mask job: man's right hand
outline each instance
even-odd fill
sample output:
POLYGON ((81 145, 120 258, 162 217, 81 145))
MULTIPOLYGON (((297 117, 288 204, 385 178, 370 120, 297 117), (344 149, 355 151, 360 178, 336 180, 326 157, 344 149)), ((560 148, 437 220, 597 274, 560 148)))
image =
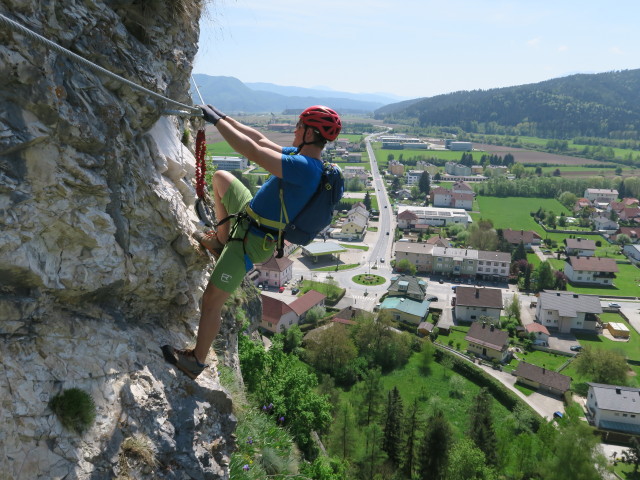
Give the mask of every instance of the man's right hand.
POLYGON ((205 121, 209 122, 216 125, 219 120, 226 118, 226 115, 211 105, 198 105, 202 110, 205 121))

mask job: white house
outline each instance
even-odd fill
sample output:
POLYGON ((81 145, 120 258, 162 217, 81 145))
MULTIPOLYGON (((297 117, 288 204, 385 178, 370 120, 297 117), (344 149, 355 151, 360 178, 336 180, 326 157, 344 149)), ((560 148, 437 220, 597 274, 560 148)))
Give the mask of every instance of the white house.
POLYGON ((474 195, 471 193, 462 193, 454 192, 451 190, 440 187, 436 187, 431 190, 430 195, 434 207, 444 207, 459 208, 467 210, 472 210, 473 206, 474 195))
POLYGON ((481 316, 486 316, 498 321, 503 307, 502 292, 500 289, 463 286, 457 286, 456 291, 455 312, 456 320, 464 322, 471 322, 479 320, 481 316))
POLYGON ((596 245, 594 241, 589 239, 577 238, 569 238, 564 240, 565 245, 565 252, 567 256, 578 256, 582 257, 593 256, 595 255, 596 245))
POLYGON ((420 178, 424 172, 419 170, 411 170, 406 173, 406 182, 407 186, 418 185, 420 178))
POLYGON ((593 218, 595 230, 609 232, 613 233, 618 230, 619 226, 617 222, 607 217, 603 216, 598 216, 593 218))
POLYGON ((623 252, 632 262, 636 263, 640 262, 640 244, 628 244, 623 247, 623 252))
POLYGON ((573 329, 595 332, 599 317, 597 316, 603 312, 598 295, 590 295, 578 294, 568 291, 545 291, 540 292, 537 304, 535 317, 537 322, 551 330, 555 330, 561 333, 570 333, 573 329))
POLYGON ((640 435, 640 389, 636 388, 593 383, 586 383, 589 387, 586 404, 590 423, 600 429, 621 432, 637 436, 640 435))
POLYGON ((584 193, 584 198, 585 198, 592 202, 603 203, 609 204, 610 203, 617 200, 619 192, 614 189, 605 189, 587 188, 584 193))
POLYGON ((259 272, 259 276, 256 278, 258 283, 264 283, 270 286, 279 287, 292 279, 293 271, 293 261, 287 257, 277 258, 273 256, 268 260, 261 264, 256 264, 255 267, 259 272))
POLYGON ((261 294, 262 304, 262 319, 260 325, 263 329, 276 333, 283 332, 293 325, 296 325, 303 321, 308 311, 315 306, 323 306, 326 296, 314 290, 310 290, 302 296, 294 299, 291 303, 287 304, 284 298, 280 299, 264 293, 261 294))
POLYGON ((611 258, 593 257, 569 256, 564 266, 564 272, 571 283, 580 284, 587 284, 608 286, 613 285, 616 275, 619 270, 615 260, 611 258))

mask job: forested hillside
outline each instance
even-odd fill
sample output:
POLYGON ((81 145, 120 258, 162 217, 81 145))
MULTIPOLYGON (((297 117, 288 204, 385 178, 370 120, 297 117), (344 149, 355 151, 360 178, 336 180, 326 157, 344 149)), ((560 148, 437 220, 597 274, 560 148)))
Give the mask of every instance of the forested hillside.
POLYGON ((527 85, 486 90, 462 91, 423 99, 414 103, 404 102, 383 107, 375 111, 376 118, 392 121, 417 121, 420 126, 457 127, 467 132, 533 136, 564 139, 578 136, 626 139, 640 139, 640 69, 597 74, 580 74, 527 85))

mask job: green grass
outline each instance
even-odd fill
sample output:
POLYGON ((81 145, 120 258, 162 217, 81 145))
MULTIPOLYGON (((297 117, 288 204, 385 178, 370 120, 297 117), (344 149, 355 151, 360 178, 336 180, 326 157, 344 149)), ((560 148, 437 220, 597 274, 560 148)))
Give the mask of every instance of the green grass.
MULTIPOLYGON (((402 398, 405 411, 417 400, 424 412, 430 412, 435 404, 442 409, 446 417, 453 427, 455 438, 461 438, 468 427, 468 417, 473 398, 479 392, 480 388, 472 382, 465 381, 465 387, 460 398, 453 398, 449 397, 450 387, 450 379, 454 374, 436 362, 432 362, 428 373, 422 372, 419 366, 419 355, 414 354, 403 368, 398 369, 382 377, 382 391, 386 403, 387 392, 397 387, 402 398)), ((494 399, 492 409, 496 426, 509 415, 508 410, 494 399)), ((351 402, 354 407, 361 405, 357 390, 353 388, 348 392, 342 392, 342 398, 351 402)))
POLYGON ((352 281, 358 284, 363 285, 374 285, 372 286, 379 285, 385 283, 386 279, 380 276, 371 274, 362 274, 352 277, 352 281))
POLYGON ((534 350, 529 352, 517 353, 518 358, 522 361, 541 367, 544 367, 549 370, 557 371, 559 367, 565 363, 570 357, 559 355, 538 350, 534 350))
POLYGON ((332 266, 328 266, 310 269, 313 271, 332 271, 347 270, 359 267, 361 265, 359 264, 343 264, 345 265, 332 266))
POLYGON ((363 245, 343 244, 339 244, 339 245, 345 248, 362 250, 364 251, 368 251, 369 247, 370 246, 363 245))
POLYGON ((229 144, 225 141, 218 142, 212 143, 207 144, 207 150, 206 154, 216 156, 239 156, 239 154, 233 150, 229 144))
POLYGON ((465 339, 465 335, 466 336, 470 327, 468 326, 457 326, 451 328, 449 335, 440 335, 437 340, 438 342, 456 349, 459 342, 460 346, 459 352, 460 351, 465 353, 468 347, 468 343, 465 339), (449 342, 453 342, 451 346, 449 342))
POLYGON ((567 289, 577 293, 592 294, 603 296, 618 296, 637 297, 640 291, 640 269, 631 264, 617 264, 619 270, 616 274, 616 277, 614 281, 615 287, 586 287, 569 285, 567 289))
POLYGON ((600 315, 601 319, 604 323, 611 322, 623 323, 630 331, 630 337, 629 341, 615 341, 602 335, 577 333, 576 336, 582 346, 590 345, 595 348, 618 351, 623 353, 628 360, 636 361, 640 361, 640 335, 618 313, 604 313, 600 315))
POLYGON ((563 211, 567 216, 570 212, 566 208, 555 199, 528 198, 522 197, 498 197, 481 196, 477 197, 480 213, 470 213, 475 222, 481 218, 488 218, 492 220, 495 228, 510 228, 514 230, 532 230, 538 232, 544 239, 546 234, 543 228, 536 223, 530 215, 530 211, 536 211, 541 207, 548 211, 553 211, 557 216, 563 211))

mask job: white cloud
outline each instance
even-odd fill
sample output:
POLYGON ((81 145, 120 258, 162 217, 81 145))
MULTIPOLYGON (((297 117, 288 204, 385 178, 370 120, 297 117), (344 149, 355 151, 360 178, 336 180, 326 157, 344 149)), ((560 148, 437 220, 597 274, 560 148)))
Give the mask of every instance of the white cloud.
POLYGON ((610 48, 610 52, 613 54, 618 55, 624 55, 624 53, 621 48, 618 47, 618 46, 614 46, 610 48))
POLYGON ((532 47, 536 47, 540 44, 541 40, 539 37, 536 37, 526 42, 527 46, 532 47))
POLYGON ((558 52, 567 52, 569 49, 570 48, 566 45, 560 45, 558 48, 558 52))

